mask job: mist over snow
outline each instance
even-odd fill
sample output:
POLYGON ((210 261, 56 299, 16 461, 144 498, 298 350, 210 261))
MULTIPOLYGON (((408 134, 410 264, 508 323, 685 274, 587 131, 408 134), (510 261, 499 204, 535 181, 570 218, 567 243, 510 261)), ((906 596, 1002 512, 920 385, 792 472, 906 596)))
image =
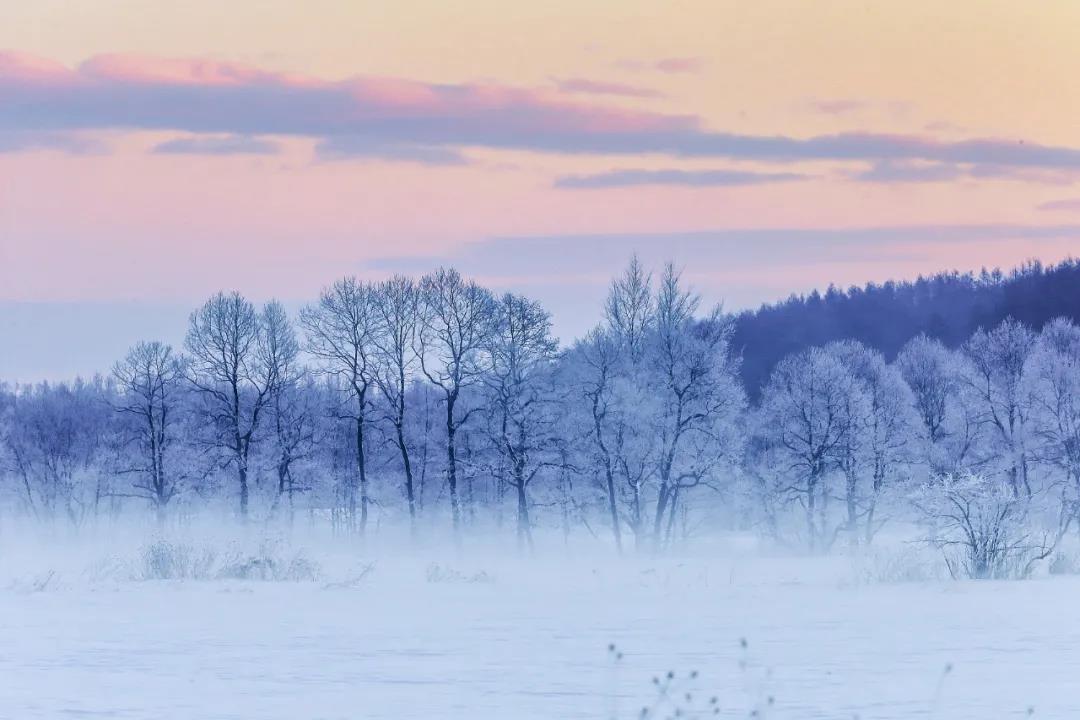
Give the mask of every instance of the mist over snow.
POLYGON ((595 330, 560 348, 544 305, 523 295, 494 293, 451 268, 376 282, 342 278, 296 312, 274 301, 258 306, 237 293, 216 293, 191 314, 183 345, 144 340, 90 380, 0 386, 0 672, 0 716, 37 719, 81 715, 144 718, 628 718, 632 717, 913 718, 1071 717, 1080 711, 1074 683, 1080 622, 1068 609, 1080 590, 1080 336, 1067 293, 1035 304, 1016 288, 1055 287, 1078 266, 1029 266, 1013 274, 945 275, 924 282, 805 297, 736 317, 707 304, 673 264, 651 269, 634 257, 610 285, 595 330), (920 313, 879 318, 893 328, 811 342, 838 330, 819 317, 858 317, 883 296, 899 308, 918 296, 920 313), (818 322, 783 337, 803 343, 768 364, 737 339, 801 316, 818 322))

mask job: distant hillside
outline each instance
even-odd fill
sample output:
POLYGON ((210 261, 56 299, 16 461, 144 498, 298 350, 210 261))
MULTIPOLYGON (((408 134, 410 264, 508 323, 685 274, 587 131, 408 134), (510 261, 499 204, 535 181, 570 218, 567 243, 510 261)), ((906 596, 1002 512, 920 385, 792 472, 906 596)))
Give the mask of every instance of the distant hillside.
POLYGON ((1049 267, 1034 261, 1007 274, 999 270, 971 273, 945 272, 911 282, 872 283, 844 290, 831 287, 824 294, 813 292, 743 313, 737 317, 734 347, 743 353, 743 373, 749 392, 755 396, 779 360, 789 353, 840 339, 856 339, 883 352, 891 361, 907 340, 923 332, 954 348, 962 343, 979 327, 991 327, 1009 315, 1037 329, 1053 317, 1068 316, 1080 322, 1080 260, 1069 260, 1049 267))

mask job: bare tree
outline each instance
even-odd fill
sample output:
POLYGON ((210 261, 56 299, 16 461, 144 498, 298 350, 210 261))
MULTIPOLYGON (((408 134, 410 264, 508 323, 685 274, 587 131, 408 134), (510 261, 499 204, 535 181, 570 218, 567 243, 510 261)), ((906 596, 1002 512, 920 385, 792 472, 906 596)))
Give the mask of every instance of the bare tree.
POLYGON ((651 275, 645 270, 638 257, 634 255, 623 274, 612 282, 605 304, 605 315, 608 326, 617 337, 633 363, 638 362, 644 352, 646 339, 654 319, 655 308, 651 283, 651 275))
POLYGON ((136 494, 149 500, 155 508, 158 524, 164 524, 168 505, 178 491, 179 483, 185 473, 181 467, 175 467, 171 461, 180 421, 181 399, 184 388, 184 364, 170 346, 159 342, 140 342, 132 348, 126 357, 113 367, 113 376, 117 384, 118 394, 113 404, 114 410, 124 417, 121 428, 125 436, 121 442, 134 450, 135 464, 123 471, 136 473, 138 478, 134 484, 136 494))
POLYGON ((729 352, 733 326, 719 306, 713 308, 704 319, 695 318, 701 298, 683 286, 680 275, 670 263, 663 270, 655 303, 654 324, 647 336, 650 370, 646 377, 656 379, 654 391, 659 397, 659 412, 654 416, 655 434, 659 446, 657 475, 659 484, 654 517, 653 536, 656 547, 661 545, 666 512, 668 528, 672 527, 681 494, 703 482, 725 457, 731 461, 738 455, 735 423, 745 408, 746 400, 737 372, 738 365, 729 352))
POLYGON ((246 521, 249 511, 249 472, 252 446, 264 412, 280 379, 280 368, 269 364, 263 329, 265 317, 276 312, 269 307, 260 314, 251 303, 237 292, 217 293, 190 317, 190 326, 185 344, 190 360, 186 371, 189 381, 205 400, 205 408, 213 435, 210 444, 228 452, 227 462, 235 467, 239 489, 239 514, 246 521))
POLYGON ((571 352, 564 356, 562 363, 570 369, 566 372, 582 398, 587 409, 588 420, 585 424, 592 449, 592 455, 602 474, 601 482, 616 548, 621 555, 623 549, 618 496, 616 486, 616 461, 612 447, 611 416, 616 411, 614 397, 618 357, 618 349, 610 334, 602 328, 596 328, 576 344, 571 352))
POLYGON ((837 468, 854 427, 856 415, 852 412, 854 395, 858 390, 855 379, 833 354, 821 348, 811 349, 783 359, 774 371, 763 393, 759 430, 768 440, 779 456, 778 460, 789 482, 782 488, 802 502, 805 513, 808 543, 811 551, 827 550, 834 538, 828 529, 826 478, 829 472, 837 468))
POLYGON ((16 391, 10 417, 12 428, 6 439, 13 469, 20 482, 25 505, 35 517, 42 520, 53 520, 63 515, 75 526, 96 515, 101 500, 108 495, 105 457, 107 440, 113 433, 109 408, 109 389, 99 376, 90 381, 78 379, 72 383, 42 384, 16 391))
POLYGON ((457 437, 459 431, 477 409, 473 407, 461 413, 459 406, 463 391, 479 382, 485 367, 483 356, 491 329, 494 300, 489 291, 471 281, 465 281, 456 270, 443 268, 421 280, 421 320, 417 337, 418 343, 417 352, 423 373, 432 384, 439 388, 444 403, 446 436, 446 474, 451 504, 452 519, 455 536, 460 538, 461 518, 461 505, 458 486, 459 472, 457 437))
POLYGON ((300 361, 300 349, 293 326, 282 307, 273 302, 264 310, 262 350, 267 367, 275 368, 277 379, 270 392, 270 405, 275 455, 274 463, 277 480, 277 497, 288 497, 291 512, 295 493, 299 488, 293 473, 296 464, 310 455, 314 442, 317 390, 306 367, 300 361))
POLYGON ((609 424, 608 433, 612 440, 610 447, 616 471, 622 480, 626 508, 625 519, 634 535, 636 548, 641 549, 648 534, 645 491, 656 472, 657 441, 651 421, 660 411, 660 403, 651 385, 647 363, 648 342, 654 327, 655 309, 651 276, 634 255, 623 274, 612 282, 605 304, 606 329, 616 348, 616 363, 612 366, 613 374, 606 415, 609 424))
MULTIPOLYGON (((370 421, 371 392, 377 378, 376 351, 376 338, 380 330, 377 299, 375 287, 354 278, 346 278, 323 290, 316 305, 306 308, 301 313, 301 321, 306 330, 311 353, 322 360, 326 372, 339 378, 349 394, 351 410, 343 412, 354 423, 355 460, 360 492, 359 534, 365 535, 369 516, 370 497, 367 470, 366 432, 370 421)), ((356 494, 354 484, 348 483, 346 497, 350 523, 356 523, 356 494)))
POLYGON ((516 492, 517 510, 517 537, 519 547, 534 545, 529 510, 528 487, 543 469, 560 465, 558 452, 559 436, 555 429, 556 412, 552 408, 554 397, 552 367, 557 344, 552 336, 550 316, 537 302, 507 293, 495 303, 493 328, 489 342, 488 354, 490 366, 486 382, 491 408, 491 434, 496 452, 501 461, 496 474, 516 492))
POLYGON ((373 340, 377 350, 377 368, 374 377, 387 407, 386 418, 394 428, 394 441, 401 459, 405 490, 409 513, 411 534, 416 535, 417 501, 413 465, 406 436, 406 415, 408 388, 413 378, 416 361, 415 347, 418 328, 420 307, 420 289, 412 279, 402 276, 396 276, 379 284, 377 288, 376 309, 381 330, 373 340))

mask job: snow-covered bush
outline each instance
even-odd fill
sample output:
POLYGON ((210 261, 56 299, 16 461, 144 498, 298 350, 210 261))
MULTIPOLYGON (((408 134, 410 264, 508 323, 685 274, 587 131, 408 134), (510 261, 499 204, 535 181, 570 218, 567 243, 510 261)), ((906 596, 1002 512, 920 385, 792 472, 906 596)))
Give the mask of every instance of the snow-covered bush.
POLYGON ((455 569, 442 566, 436 563, 431 563, 426 570, 426 580, 430 583, 490 583, 494 581, 493 577, 484 570, 474 573, 466 573, 455 569))
POLYGON ((278 544, 265 542, 254 551, 233 551, 224 554, 209 546, 198 547, 186 544, 158 540, 144 547, 134 577, 141 580, 200 580, 225 579, 296 582, 317 580, 321 573, 319 565, 299 551, 286 553, 278 544))
POLYGON ((225 561, 218 572, 218 578, 230 579, 295 582, 314 581, 320 577, 320 566, 300 552, 285 556, 273 545, 263 544, 257 553, 249 554, 234 554, 225 561))
POLYGON ((144 580, 203 580, 211 578, 218 554, 209 547, 198 548, 185 544, 158 540, 147 545, 142 549, 140 566, 135 577, 144 580))
POLYGON ((1013 485, 995 478, 974 474, 960 476, 946 476, 924 485, 915 501, 915 506, 921 511, 927 527, 925 541, 942 552, 951 575, 955 578, 986 579, 1015 579, 1029 577, 1039 562, 1051 556, 1066 526, 1046 530, 1040 522, 1044 508, 1042 498, 1018 493, 1013 485))
POLYGON ((1068 552, 1059 550, 1055 552, 1048 562, 1048 572, 1052 575, 1073 575, 1080 574, 1080 556, 1073 552, 1068 552))

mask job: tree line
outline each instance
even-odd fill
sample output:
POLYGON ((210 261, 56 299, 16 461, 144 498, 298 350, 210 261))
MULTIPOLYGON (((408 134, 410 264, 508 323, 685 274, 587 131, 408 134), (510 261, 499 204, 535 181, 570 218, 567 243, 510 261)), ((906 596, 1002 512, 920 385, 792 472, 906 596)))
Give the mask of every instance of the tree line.
POLYGON ((378 282, 341 278, 293 318, 274 300, 259 307, 237 293, 218 293, 193 313, 182 349, 156 341, 138 342, 107 376, 0 388, 0 472, 4 512, 79 526, 133 512, 176 523, 213 508, 245 521, 300 517, 360 538, 398 526, 415 537, 431 528, 447 528, 455 538, 505 526, 522 548, 533 547, 536 528, 590 535, 622 551, 660 549, 714 529, 750 529, 812 551, 869 544, 887 523, 922 522, 943 549, 964 545, 955 562, 976 565, 987 534, 1005 549, 994 562, 1036 557, 1072 523, 1080 494, 1080 330, 1070 319, 1054 319, 1038 331, 1011 317, 975 331, 955 348, 923 333, 908 339, 892 357, 854 338, 794 350, 777 362, 752 402, 744 386, 744 358, 735 346, 738 319, 704 303, 670 263, 654 275, 634 259, 611 284, 598 327, 563 349, 553 336, 550 315, 538 302, 513 293, 497 294, 445 267, 418 279, 401 276, 378 282))
POLYGON ((744 357, 744 377, 750 394, 755 398, 776 365, 785 355, 837 340, 857 339, 882 352, 890 362, 911 338, 924 333, 953 349, 962 345, 976 329, 992 327, 1010 317, 1036 329, 1057 317, 1080 318, 1080 260, 1070 260, 1048 266, 1034 260, 1010 272, 983 269, 980 273, 943 272, 906 282, 869 283, 845 289, 831 286, 823 293, 816 291, 738 314, 733 345, 744 357))

